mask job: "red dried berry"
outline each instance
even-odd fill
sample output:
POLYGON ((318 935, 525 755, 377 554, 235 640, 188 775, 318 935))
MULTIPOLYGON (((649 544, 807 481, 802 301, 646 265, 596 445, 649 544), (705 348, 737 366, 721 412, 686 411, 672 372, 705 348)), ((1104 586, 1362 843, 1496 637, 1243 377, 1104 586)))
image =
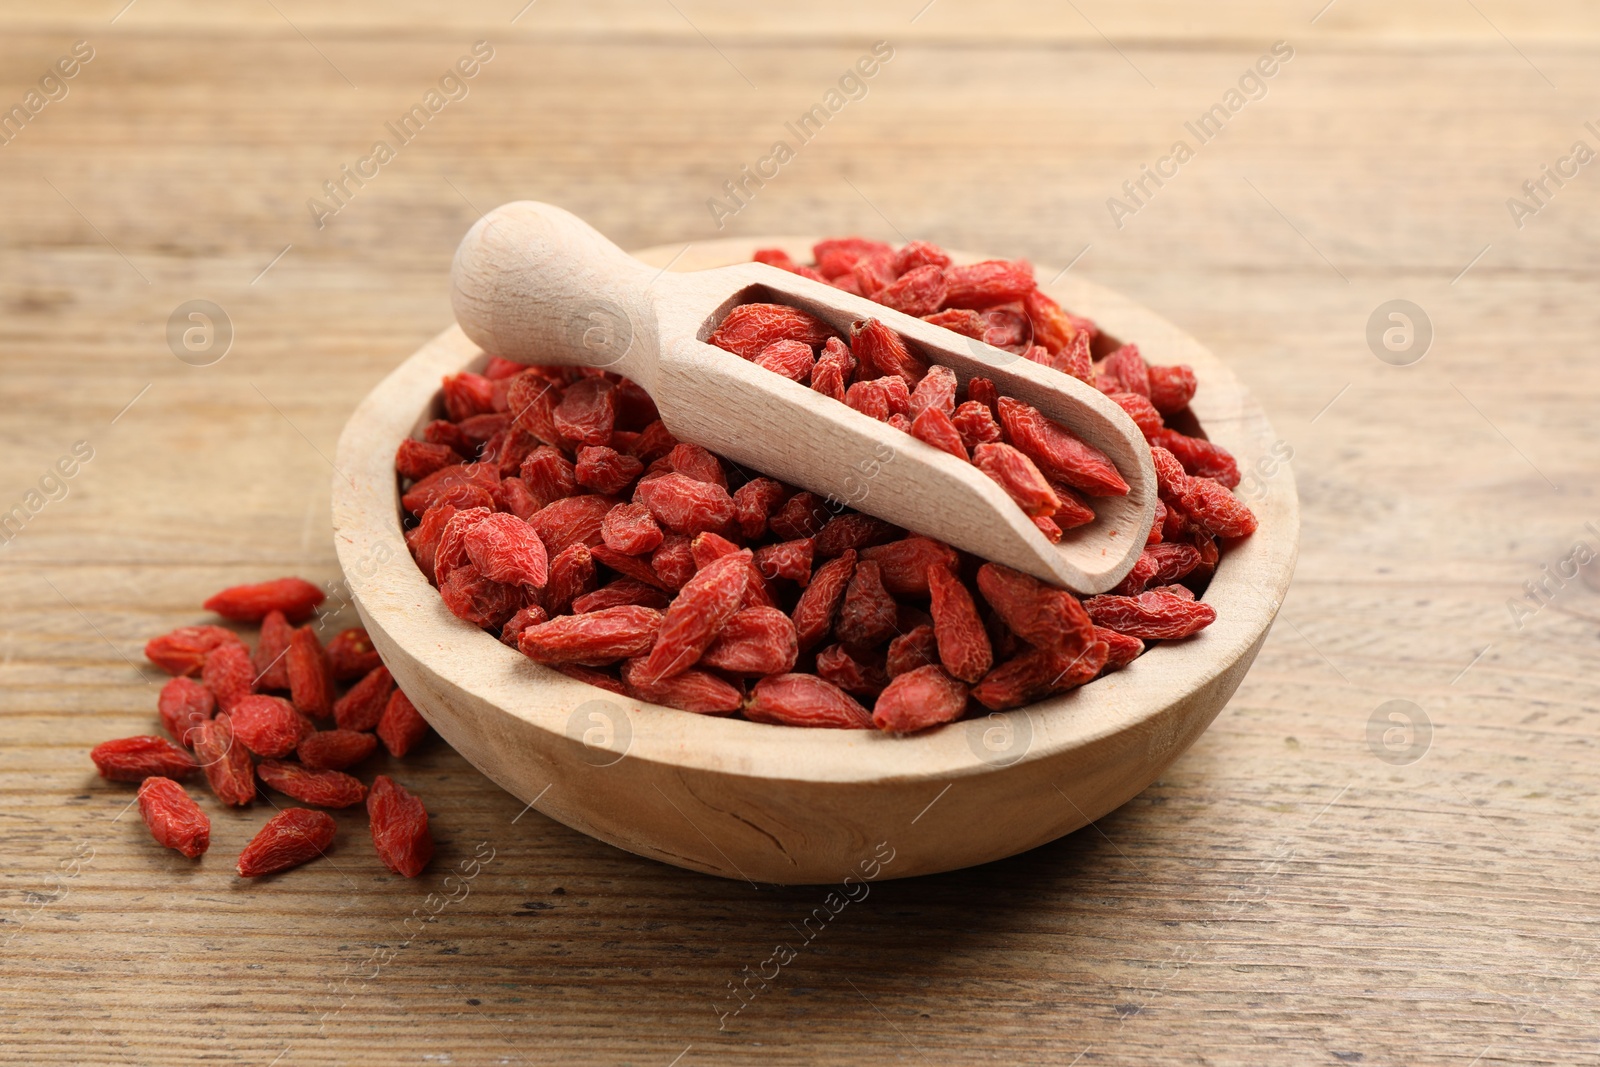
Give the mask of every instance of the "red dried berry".
POLYGON ((618 606, 637 605, 662 610, 667 607, 670 598, 657 586, 627 577, 616 580, 592 592, 576 598, 571 607, 574 614, 581 614, 618 606))
POLYGON ((108 780, 132 782, 155 776, 183 778, 197 767, 196 759, 187 751, 160 737, 152 735, 142 735, 103 742, 91 749, 90 756, 100 775, 108 780))
POLYGON ((653 681, 647 680, 644 660, 631 658, 623 667, 623 679, 629 695, 638 699, 701 714, 725 714, 738 710, 743 701, 743 695, 739 689, 723 679, 704 671, 688 669, 669 677, 653 681))
POLYGON ((931 610, 941 665, 955 678, 968 683, 978 682, 993 666, 992 648, 971 594, 963 583, 945 566, 930 569, 931 610))
POLYGON ((234 738, 230 716, 224 712, 205 723, 191 734, 195 758, 204 772, 213 792, 223 803, 235 806, 247 806, 254 800, 256 792, 252 761, 244 745, 234 738))
POLYGON ((463 541, 468 558, 482 576, 490 581, 512 585, 523 584, 539 588, 544 586, 548 578, 548 563, 545 546, 530 524, 510 514, 496 513, 483 518, 466 531, 463 541))
POLYGON ((216 709, 216 702, 211 690, 190 678, 180 676, 169 680, 163 687, 158 698, 158 710, 164 727, 179 744, 187 745, 190 732, 211 718, 216 709))
POLYGON ((297 749, 297 757, 303 765, 312 770, 341 770, 367 759, 377 747, 378 738, 369 733, 340 729, 312 733, 302 740, 297 749))
POLYGON ((977 579, 979 590, 1010 630, 1029 643, 1044 649, 1079 649, 1093 636, 1090 619, 1083 605, 1070 593, 1047 585, 1028 575, 1000 565, 988 563, 978 568, 977 579))
POLYGON ((1022 451, 1005 444, 980 444, 974 449, 972 462, 983 473, 1000 485, 1025 514, 1033 517, 1050 516, 1060 509, 1061 502, 1037 467, 1022 451))
POLYGON ((401 442, 395 457, 395 468, 402 477, 415 482, 447 466, 460 463, 462 456, 446 444, 436 444, 408 438, 401 442))
POLYGON ((782 725, 852 729, 871 729, 872 721, 865 708, 840 688, 814 675, 790 673, 766 677, 757 683, 744 707, 744 715, 753 721, 782 725))
POLYGON ((206 600, 203 607, 231 620, 257 622, 273 610, 281 611, 289 620, 299 621, 309 617, 317 606, 325 600, 325 593, 318 587, 300 578, 288 577, 266 582, 232 587, 222 590, 206 600))
POLYGON ((1021 299, 1036 286, 1031 265, 1023 261, 989 260, 973 264, 951 266, 944 271, 948 289, 945 302, 946 307, 980 309, 1021 299))
POLYGON ((912 422, 909 432, 916 438, 964 461, 970 459, 961 434, 949 415, 939 408, 931 407, 923 410, 912 422))
POLYGON ((222 627, 211 625, 181 627, 149 641, 145 647, 146 658, 171 675, 191 675, 199 673, 209 653, 223 643, 243 644, 238 635, 222 627))
POLYGON ((1128 485, 1105 454, 1045 417, 1035 408, 1009 397, 1000 396, 997 403, 1000 420, 1007 441, 1034 462, 1045 475, 1095 496, 1127 495, 1128 485))
POLYGON ((1125 344, 1109 355, 1100 368, 1100 373, 1121 386, 1121 391, 1131 392, 1147 398, 1151 394, 1147 367, 1139 352, 1137 345, 1125 344))
POLYGON ((1196 391, 1197 383, 1192 369, 1186 365, 1148 367, 1149 396, 1152 404, 1163 416, 1176 414, 1187 408, 1196 391))
POLYGON ((1105 669, 1110 670, 1125 667, 1144 652, 1144 642, 1138 638, 1096 625, 1094 632, 1095 639, 1106 643, 1109 651, 1105 669))
POLYGON ((958 564, 958 555, 950 546, 920 535, 914 535, 898 540, 864 548, 861 553, 863 559, 869 560, 880 566, 884 586, 895 596, 926 596, 929 592, 929 574, 933 568, 942 566, 954 569, 958 564))
POLYGON ((896 630, 896 604, 885 587, 879 565, 868 558, 857 563, 848 584, 834 624, 835 633, 844 643, 864 647, 872 647, 888 640, 896 630))
POLYGON ((798 639, 794 623, 781 611, 771 607, 753 607, 740 610, 731 616, 700 658, 700 665, 736 674, 761 675, 785 673, 793 669, 798 655, 798 639))
POLYGON ((1212 479, 1227 488, 1234 488, 1240 483, 1240 473, 1234 457, 1225 449, 1205 439, 1190 437, 1172 430, 1162 429, 1147 435, 1151 444, 1166 448, 1179 460, 1186 472, 1192 476, 1212 479))
POLYGON ((1092 640, 1077 651, 1040 648, 1031 649, 998 666, 971 690, 970 696, 990 709, 997 711, 1032 702, 1052 693, 1072 688, 1092 680, 1106 664, 1109 650, 1105 641, 1092 640))
POLYGON ((548 665, 575 664, 590 666, 603 665, 645 653, 653 646, 662 623, 663 614, 647 607, 622 606, 585 614, 557 616, 544 623, 528 627, 521 634, 518 645, 521 652, 537 662, 548 665))
POLYGON ((281 812, 268 821, 240 854, 236 868, 240 877, 257 877, 296 867, 323 855, 332 844, 336 828, 335 820, 328 813, 292 807, 281 812))
POLYGON ((770 345, 781 340, 796 340, 813 347, 823 344, 835 332, 826 323, 803 311, 779 304, 749 303, 733 308, 706 341, 710 344, 736 354, 747 360, 753 360, 770 345))
POLYGON ((617 505, 609 510, 601 524, 601 535, 606 548, 631 556, 641 555, 652 551, 660 545, 663 539, 663 532, 645 505, 641 503, 625 503, 617 505))
POLYGON ((809 383, 815 361, 812 347, 802 341, 790 340, 780 340, 766 347, 753 359, 756 365, 801 384, 809 383))
POLYGON ((615 426, 614 384, 602 377, 585 377, 568 387, 553 412, 554 428, 565 438, 579 444, 590 445, 605 445, 609 443, 615 426))
POLYGON ((699 571, 684 585, 663 616, 658 633, 641 669, 640 680, 648 685, 692 667, 739 607, 746 591, 752 554, 746 549, 717 559, 699 571))
POLYGON ((323 718, 331 714, 333 685, 330 667, 325 653, 314 631, 307 627, 301 627, 292 635, 286 658, 292 704, 302 713, 313 718, 323 718))
POLYGON ((881 730, 903 733, 957 720, 965 710, 968 698, 968 688, 949 676, 939 666, 924 666, 896 675, 875 701, 872 717, 873 724, 881 730))
POLYGON ((579 450, 575 473, 578 483, 596 493, 611 495, 619 493, 632 483, 643 472, 644 466, 637 458, 619 452, 608 446, 587 446, 579 450))
POLYGON ((856 566, 857 554, 856 549, 848 548, 818 569, 796 603, 793 614, 799 649, 808 650, 818 644, 831 632, 833 621, 856 566))
POLYGON ((861 378, 872 379, 893 375, 901 377, 907 386, 914 387, 927 372, 927 365, 912 354, 898 334, 874 317, 851 323, 850 351, 861 366, 861 378))
POLYGON ((492 412, 494 393, 493 385, 487 377, 471 372, 463 372, 443 377, 442 392, 447 413, 452 420, 459 422, 472 416, 492 412))
POLYGON ((366 788, 357 778, 336 770, 312 770, 298 764, 269 758, 257 766, 257 774, 266 785, 301 802, 327 808, 346 808, 362 802, 366 795, 366 788))
POLYGON ((923 266, 932 265, 942 269, 951 265, 952 259, 942 248, 929 242, 917 240, 909 242, 896 251, 893 262, 893 269, 897 275, 902 275, 923 266))
POLYGON ((257 756, 276 759, 294 752, 301 740, 315 732, 315 727, 287 701, 277 697, 256 694, 242 698, 230 710, 234 738, 257 756))
POLYGON ((1129 392, 1110 393, 1110 399, 1117 403, 1133 420, 1147 440, 1155 440, 1154 436, 1163 432, 1164 423, 1160 414, 1147 398, 1138 394, 1129 392))
POLYGON ((920 316, 934 312, 945 302, 948 289, 943 270, 939 267, 929 264, 913 268, 873 294, 872 299, 885 306, 909 315, 920 316))
POLYGON ((885 661, 885 672, 891 678, 910 670, 929 665, 937 665, 940 661, 936 635, 932 624, 921 623, 905 631, 890 642, 885 661))
POLYGON ((581 543, 593 547, 603 543, 601 529, 605 516, 616 502, 613 498, 595 495, 577 495, 554 501, 533 515, 528 521, 541 540, 548 554, 554 556, 573 544, 581 543))
POLYGON ((288 690, 289 686, 286 656, 293 628, 281 611, 271 611, 262 620, 257 646, 252 655, 252 664, 256 675, 254 683, 256 689, 288 690))
POLYGON ((404 692, 396 688, 389 698, 377 726, 377 734, 390 754, 396 758, 402 758, 426 736, 430 726, 404 692))
POLYGON ((381 718, 391 693, 395 687, 392 677, 387 668, 380 666, 361 679, 341 698, 333 706, 334 719, 340 729, 362 731, 374 729, 381 718))
POLYGON ((718 485, 698 480, 675 471, 641 483, 635 491, 635 500, 645 505, 659 524, 669 531, 690 535, 707 530, 718 530, 727 526, 734 516, 733 500, 724 488, 718 485))
POLYGON ((792 541, 815 537, 829 520, 832 514, 823 498, 812 492, 797 492, 769 517, 770 532, 781 540, 792 541))
POLYGON ((391 871, 406 877, 414 877, 421 873, 433 856, 434 846, 428 827, 427 813, 421 801, 386 775, 378 775, 374 781, 368 795, 367 806, 375 848, 381 860, 391 871))
POLYGON ((255 671, 250 654, 243 644, 224 642, 208 653, 202 669, 201 682, 212 691, 221 710, 230 711, 237 702, 254 691, 255 671))
POLYGON ((812 570, 814 541, 811 537, 788 541, 766 545, 756 550, 754 556, 754 565, 763 577, 769 580, 784 579, 794 581, 803 587, 809 582, 812 570))
POLYGON ((326 645, 326 652, 333 678, 343 681, 360 678, 383 663, 376 651, 366 630, 362 628, 349 628, 335 635, 326 645))
POLYGON ((439 585, 439 593, 446 606, 458 618, 480 628, 499 628, 523 605, 522 588, 517 585, 495 581, 484 576, 476 567, 470 563, 452 570, 448 578, 439 585))
POLYGON ((596 572, 593 555, 587 546, 579 542, 554 555, 550 563, 550 576, 542 596, 544 609, 553 616, 566 612, 574 599, 594 589, 596 585, 596 572))
POLYGON ((969 450, 981 444, 1000 442, 1003 434, 988 405, 976 400, 968 400, 958 406, 951 420, 961 438, 963 445, 969 450))
POLYGON ((209 847, 210 835, 209 819, 178 783, 167 777, 147 777, 136 793, 141 816, 156 842, 191 859, 204 854, 209 847))
POLYGON ((1153 590, 1134 597, 1110 595, 1090 597, 1083 605, 1096 624, 1142 640, 1161 639, 1175 640, 1190 636, 1215 622, 1216 612, 1209 604, 1189 600, 1169 592, 1153 590))

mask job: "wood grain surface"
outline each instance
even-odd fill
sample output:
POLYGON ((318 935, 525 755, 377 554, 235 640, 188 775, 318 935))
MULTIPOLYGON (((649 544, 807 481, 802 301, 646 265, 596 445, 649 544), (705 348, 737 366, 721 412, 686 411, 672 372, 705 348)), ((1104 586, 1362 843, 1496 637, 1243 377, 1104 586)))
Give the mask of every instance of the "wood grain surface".
POLYGON ((1529 200, 1521 187, 1600 134, 1600 14, 1575 0, 1243 3, 816 3, 779 12, 731 2, 372 4, 12 1, 0 6, 0 111, 18 103, 82 39, 95 54, 0 151, 0 511, 40 504, 1 551, 0 1060, 22 1064, 628 1063, 1487 1064, 1594 1063, 1599 982, 1596 737, 1600 575, 1563 578, 1576 541, 1600 548, 1595 446, 1599 171, 1591 164, 1529 200), (433 868, 413 883, 388 875, 350 817, 328 862, 251 885, 231 875, 231 859, 267 809, 216 816, 213 852, 197 865, 155 848, 127 807, 132 790, 96 779, 85 752, 97 740, 152 729, 158 677, 138 654, 147 637, 201 617, 197 603, 218 586, 284 573, 338 579, 328 527, 329 456, 344 418, 376 380, 450 320, 446 277, 455 242, 483 210, 516 197, 559 202, 627 248, 770 231, 917 237, 1078 270, 1162 313, 1232 364, 1293 450, 1304 525, 1297 582, 1255 668, 1211 730, 1157 784, 1094 827, 1015 859, 955 874, 875 885, 807 941, 800 929, 824 894, 697 876, 619 852, 525 810, 437 741, 394 771, 427 799, 441 848, 433 868), (707 205, 880 39, 894 55, 720 230, 707 205), (307 206, 482 39, 494 57, 319 230, 307 206), (225 359, 198 367, 173 356, 167 320, 191 299, 219 304, 234 329, 225 359), (1434 336, 1420 362, 1391 366, 1368 347, 1368 318, 1396 298, 1422 307, 1434 336), (1279 40, 1294 53, 1204 144, 1188 131, 1279 40), (1114 224, 1107 203, 1182 140, 1193 155, 1114 224), (1431 726, 1405 730, 1379 708, 1410 700, 1431 726), (93 455, 62 483, 46 476, 81 440, 93 455), (780 943, 796 951, 775 977, 752 979, 780 943))

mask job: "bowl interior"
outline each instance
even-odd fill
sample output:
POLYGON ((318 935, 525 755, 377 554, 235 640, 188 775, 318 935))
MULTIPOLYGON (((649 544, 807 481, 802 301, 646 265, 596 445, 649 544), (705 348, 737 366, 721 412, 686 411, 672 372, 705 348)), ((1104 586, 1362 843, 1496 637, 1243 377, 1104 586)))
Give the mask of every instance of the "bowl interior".
MULTIPOLYGON (((1257 533, 1228 547, 1203 597, 1219 613, 1215 624, 1186 641, 1157 644, 1129 666, 1073 691, 1012 711, 974 718, 904 737, 861 731, 792 728, 694 714, 615 696, 541 666, 450 614, 406 551, 401 535, 399 493, 391 462, 399 443, 433 417, 441 376, 481 364, 488 357, 453 327, 433 339, 379 385, 357 410, 341 439, 335 491, 335 533, 347 579, 365 615, 431 679, 537 728, 571 738, 582 709, 602 702, 622 727, 628 759, 742 776, 802 782, 948 781, 1056 756, 1153 721, 1158 713, 1211 684, 1259 645, 1287 589, 1296 554, 1298 517, 1293 474, 1278 456, 1279 441, 1259 407, 1226 367, 1199 344, 1153 313, 1098 286, 1070 276, 1044 288, 1071 311, 1090 317, 1116 338, 1138 343, 1150 363, 1188 363, 1199 380, 1193 410, 1208 437, 1232 451, 1246 476, 1240 491, 1261 520, 1257 533)), ((731 240, 645 250, 639 259, 676 270, 694 270, 748 260, 756 247, 784 247, 799 259, 809 258, 810 237, 731 240)))

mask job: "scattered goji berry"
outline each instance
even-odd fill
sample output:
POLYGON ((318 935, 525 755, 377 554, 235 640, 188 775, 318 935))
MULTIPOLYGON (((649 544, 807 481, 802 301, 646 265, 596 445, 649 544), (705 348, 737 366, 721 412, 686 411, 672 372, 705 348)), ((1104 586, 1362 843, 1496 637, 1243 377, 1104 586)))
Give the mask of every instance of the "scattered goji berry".
POLYGON ((379 739, 370 733, 341 729, 333 729, 310 734, 301 741, 296 751, 297 757, 304 766, 313 770, 343 770, 368 758, 376 748, 379 739))
POLYGON ((234 737, 231 720, 227 713, 219 712, 217 716, 203 724, 191 733, 194 755, 215 794, 223 803, 235 806, 249 806, 256 794, 253 765, 246 747, 234 737))
POLYGON ((392 756, 402 758, 428 734, 430 726, 404 692, 397 688, 390 695, 376 729, 376 733, 392 756))
POLYGON ((171 675, 194 675, 201 671, 207 655, 222 643, 243 644, 237 634, 222 627, 211 625, 181 627, 147 642, 145 649, 146 658, 171 675))
POLYGON ((379 666, 370 672, 333 704, 333 714, 339 729, 363 731, 373 729, 379 722, 395 685, 387 667, 379 666))
POLYGON ((186 750, 161 737, 149 734, 102 742, 91 750, 90 757, 102 777, 112 781, 140 781, 152 776, 179 778, 185 777, 197 767, 196 759, 186 750))
POLYGON ((280 812, 267 822, 239 855, 236 870, 241 877, 258 877, 299 866, 324 854, 332 844, 336 828, 335 820, 327 813, 301 808, 291 808, 280 812))
POLYGON ((255 685, 255 669, 249 652, 242 643, 223 642, 207 654, 201 673, 201 681, 213 694, 221 711, 230 711, 237 702, 252 693, 255 685))
MULTIPOLYGON (((342 681, 348 681, 362 677, 380 665, 382 661, 365 629, 357 627, 346 629, 335 635, 326 645, 326 652, 333 678, 342 681)), ((280 688, 288 688, 287 683, 280 688)))
POLYGON ((266 582, 230 587, 215 594, 204 602, 203 607, 233 621, 259 621, 272 611, 281 611, 289 620, 297 622, 309 617, 317 606, 325 600, 326 595, 318 586, 299 578, 287 577, 266 582))
POLYGON ((406 877, 414 877, 421 873, 433 856, 434 844, 429 830, 427 813, 421 801, 387 775, 378 775, 368 792, 367 807, 375 849, 383 863, 392 871, 406 877))
POLYGON ((281 611, 273 610, 262 619, 257 645, 252 655, 252 664, 256 674, 254 685, 256 689, 288 690, 289 686, 286 655, 293 632, 293 627, 281 611))
POLYGON ((256 755, 266 758, 280 758, 294 751, 302 739, 315 732, 315 727, 286 700, 269 695, 253 694, 240 699, 229 711, 235 740, 256 755))
POLYGON ((179 744, 188 745, 190 732, 211 718, 216 708, 216 701, 211 691, 199 682, 185 676, 171 678, 163 687, 158 698, 158 711, 164 727, 179 744))
POLYGON ((180 785, 169 777, 153 776, 144 779, 136 795, 141 816, 157 843, 177 851, 188 858, 195 858, 207 852, 210 840, 210 821, 180 785))
POLYGON ((301 802, 327 808, 346 808, 362 802, 366 795, 366 787, 355 777, 336 770, 313 770, 299 764, 275 759, 265 759, 256 768, 261 781, 272 788, 301 802))
POLYGON ((327 657, 314 631, 307 626, 297 629, 293 634, 285 657, 290 685, 291 701, 298 711, 313 718, 324 718, 331 714, 333 681, 327 657))

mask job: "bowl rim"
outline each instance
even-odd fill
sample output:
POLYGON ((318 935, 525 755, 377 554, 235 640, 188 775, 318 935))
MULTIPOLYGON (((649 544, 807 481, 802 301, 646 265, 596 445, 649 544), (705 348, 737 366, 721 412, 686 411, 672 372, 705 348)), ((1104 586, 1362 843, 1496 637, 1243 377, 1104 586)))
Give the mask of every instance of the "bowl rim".
MULTIPOLYGON (((1151 363, 1189 363, 1199 384, 1192 408, 1208 437, 1232 451, 1243 471, 1256 470, 1261 495, 1248 501, 1261 522, 1255 534, 1228 547, 1202 599, 1217 608, 1217 622, 1190 639, 1156 645, 1128 666, 1082 687, 1015 710, 972 717, 905 737, 873 731, 786 727, 688 712, 622 697, 540 666, 486 632, 452 616, 407 551, 401 536, 398 480, 393 477, 393 451, 427 419, 442 376, 488 359, 455 325, 434 337, 381 381, 359 404, 340 435, 333 484, 335 546, 350 592, 368 625, 379 627, 434 683, 463 690, 500 713, 552 734, 551 742, 582 741, 588 713, 604 712, 616 756, 697 771, 794 782, 869 783, 888 780, 946 782, 1061 756, 1125 731, 1151 728, 1164 711, 1205 687, 1258 646, 1286 595, 1298 550, 1298 500, 1290 461, 1272 456, 1280 442, 1259 405, 1229 369, 1198 342, 1143 306, 1069 272, 1040 287, 1073 312, 1093 319, 1109 335, 1138 344, 1151 363)), ((756 248, 779 247, 804 260, 816 238, 777 236, 657 246, 634 254, 661 269, 690 270, 749 260, 756 248)), ((957 263, 994 258, 951 251, 957 263)))

